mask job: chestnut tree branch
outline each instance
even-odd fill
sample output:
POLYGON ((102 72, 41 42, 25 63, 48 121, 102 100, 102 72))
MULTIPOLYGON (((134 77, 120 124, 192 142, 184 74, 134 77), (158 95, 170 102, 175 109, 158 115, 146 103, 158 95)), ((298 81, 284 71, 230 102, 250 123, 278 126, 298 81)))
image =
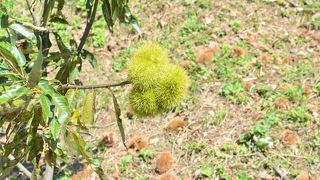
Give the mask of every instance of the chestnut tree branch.
POLYGON ((62 85, 58 87, 58 90, 69 89, 90 89, 107 88, 121 86, 127 85, 132 83, 129 81, 123 81, 123 82, 111 84, 106 84, 90 85, 72 85, 68 84, 62 85))

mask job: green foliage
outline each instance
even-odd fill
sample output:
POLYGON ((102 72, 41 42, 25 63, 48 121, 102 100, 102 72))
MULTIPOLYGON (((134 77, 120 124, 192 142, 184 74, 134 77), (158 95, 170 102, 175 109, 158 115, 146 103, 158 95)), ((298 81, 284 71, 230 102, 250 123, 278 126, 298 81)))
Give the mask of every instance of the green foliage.
POLYGON ((309 113, 306 108, 300 107, 299 107, 292 109, 288 110, 285 114, 288 121, 289 120, 295 122, 302 122, 300 123, 308 122, 311 118, 310 114, 309 113))
POLYGON ((260 151, 265 149, 266 148, 271 146, 272 144, 271 138, 267 135, 268 128, 264 127, 265 126, 261 126, 259 127, 255 127, 246 132, 242 135, 240 136, 239 143, 241 144, 245 144, 251 148, 256 151, 260 151))
POLYGON ((230 26, 235 33, 238 33, 240 31, 241 25, 240 21, 236 20, 234 20, 230 22, 230 26))
POLYGON ((122 157, 120 161, 119 169, 121 173, 122 173, 126 171, 127 167, 133 160, 133 156, 131 155, 125 155, 127 156, 122 157))
MULTIPOLYGON (((95 101, 95 95, 94 90, 87 92, 83 90, 70 90, 67 85, 83 84, 78 76, 81 70, 83 61, 87 59, 94 69, 97 65, 97 60, 92 53, 83 48, 90 33, 91 28, 94 27, 94 46, 102 46, 104 40, 103 19, 107 23, 109 30, 113 30, 114 22, 118 19, 122 22, 131 23, 136 30, 141 33, 136 21, 130 12, 128 1, 118 1, 98 0, 82 0, 77 2, 76 7, 86 12, 87 19, 85 31, 80 40, 74 38, 71 33, 72 28, 64 15, 65 0, 53 0, 33 2, 32 6, 37 5, 29 11, 37 15, 36 22, 31 26, 32 17, 14 17, 15 0, 3 0, 0 4, 0 93, 0 127, 6 130, 6 143, 0 146, 1 165, 0 174, 0 180, 19 162, 29 161, 34 163, 34 174, 42 175, 40 169, 39 159, 51 159, 55 166, 68 162, 67 157, 80 156, 94 169, 103 180, 103 172, 101 168, 101 161, 93 157, 86 147, 85 141, 79 132, 80 128, 86 130, 85 125, 93 122, 95 101), (100 11, 104 18, 95 23, 98 7, 102 7, 100 11), (16 159, 12 161, 7 157, 12 154, 16 159), (49 151, 50 152, 47 158, 42 157, 49 151)), ((124 130, 122 124, 120 107, 113 92, 109 89, 112 94, 117 120, 121 135, 124 142, 124 130)), ((22 8, 26 3, 19 4, 22 8)))
POLYGON ((128 77, 134 86, 131 91, 129 96, 130 104, 133 110, 137 115, 142 117, 151 116, 164 112, 178 105, 183 99, 186 94, 188 86, 188 80, 187 73, 180 67, 176 65, 170 64, 167 52, 158 45, 153 43, 149 43, 140 47, 134 55, 132 59, 128 62, 127 67, 128 77))

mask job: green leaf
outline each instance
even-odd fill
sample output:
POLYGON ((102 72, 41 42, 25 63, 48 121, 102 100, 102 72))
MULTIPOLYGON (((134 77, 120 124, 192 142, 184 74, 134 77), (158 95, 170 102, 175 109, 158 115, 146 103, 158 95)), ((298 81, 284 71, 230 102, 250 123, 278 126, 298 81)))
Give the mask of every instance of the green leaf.
POLYGON ((50 131, 54 139, 57 139, 58 135, 59 128, 60 126, 57 120, 54 118, 50 123, 49 128, 50 126, 50 131))
POLYGON ((69 52, 71 56, 71 52, 68 48, 64 43, 61 37, 57 32, 53 32, 54 35, 58 46, 61 53, 64 52, 69 52))
POLYGON ((114 94, 111 89, 108 88, 111 93, 113 98, 113 102, 115 111, 115 113, 117 120, 117 124, 120 131, 121 136, 123 145, 127 148, 125 141, 125 134, 123 125, 122 120, 120 116, 121 116, 121 110, 116 98, 114 94))
POLYGON ((37 85, 41 78, 41 73, 43 62, 42 45, 41 41, 40 39, 40 44, 37 60, 35 61, 30 73, 28 81, 31 88, 35 87, 37 85))
POLYGON ((104 179, 104 175, 103 171, 100 166, 100 162, 98 162, 94 159, 93 158, 91 154, 86 151, 84 145, 85 147, 85 142, 81 136, 77 133, 73 131, 68 131, 70 132, 77 147, 76 149, 78 150, 78 151, 89 164, 94 168, 95 172, 99 175, 100 179, 104 179))
POLYGON ((45 3, 45 7, 42 17, 42 26, 46 26, 47 24, 48 18, 50 17, 52 10, 53 9, 55 4, 55 0, 50 0, 46 1, 47 3, 46 5, 45 3))
POLYGON ((102 9, 103 15, 108 27, 109 31, 112 32, 113 32, 113 28, 114 22, 112 18, 111 6, 109 2, 109 0, 103 0, 102 9))
POLYGON ((11 100, 19 97, 27 93, 28 91, 28 89, 27 88, 20 85, 17 85, 13 87, 7 91, 6 91, 2 94, 0 96, 0 104, 3 104, 11 100))
POLYGON ((138 24, 138 21, 137 20, 132 14, 129 7, 127 6, 129 5, 125 5, 124 9, 125 13, 123 14, 125 14, 125 18, 132 26, 138 33, 141 37, 142 36, 142 32, 138 24))
POLYGON ((36 38, 33 32, 31 31, 33 30, 28 29, 22 25, 17 23, 12 23, 14 24, 10 25, 11 30, 12 29, 23 36, 30 40, 35 41, 36 41, 36 38))
POLYGON ((3 28, 7 28, 9 24, 8 21, 9 16, 5 13, 0 13, 0 29, 3 28))
POLYGON ((84 101, 82 115, 82 119, 81 123, 86 124, 84 125, 92 124, 94 121, 94 117, 95 101, 95 91, 93 90, 87 93, 85 98, 84 101))
POLYGON ((70 110, 68 102, 66 98, 57 92, 56 91, 46 80, 40 80, 38 84, 42 91, 50 96, 51 96, 52 100, 58 111, 57 113, 58 115, 58 121, 62 126, 61 133, 63 134, 65 130, 65 128, 68 122, 68 118, 70 115, 70 110))
POLYGON ((201 174, 207 177, 212 177, 213 173, 212 169, 208 166, 204 166, 201 170, 201 174))
POLYGON ((51 104, 50 100, 44 95, 41 94, 39 100, 40 100, 40 104, 42 109, 43 120, 44 119, 46 123, 48 122, 49 118, 51 118, 53 114, 52 113, 50 108, 51 104))
POLYGON ((81 53, 81 57, 84 59, 88 60, 92 67, 95 68, 97 67, 97 60, 94 55, 90 52, 84 49, 83 49, 81 53))
POLYGON ((8 42, 2 41, 0 43, 0 56, 2 56, 7 59, 13 62, 18 64, 21 67, 25 65, 26 64, 26 60, 25 57, 22 52, 18 50, 16 46, 14 46, 8 42))
POLYGON ((65 95, 68 101, 70 109, 76 109, 78 102, 78 101, 80 97, 83 92, 82 90, 76 89, 68 89, 67 93, 65 95))
POLYGON ((61 11, 63 9, 65 2, 65 0, 56 0, 58 1, 57 10, 57 11, 61 11))

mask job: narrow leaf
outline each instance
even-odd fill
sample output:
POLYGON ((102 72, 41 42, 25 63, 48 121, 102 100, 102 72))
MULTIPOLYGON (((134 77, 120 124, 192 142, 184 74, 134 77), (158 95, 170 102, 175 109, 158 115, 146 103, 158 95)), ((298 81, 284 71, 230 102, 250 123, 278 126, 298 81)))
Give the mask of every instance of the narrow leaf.
POLYGON ((97 161, 93 158, 91 154, 86 151, 84 145, 85 147, 85 142, 81 136, 77 133, 73 131, 68 131, 70 132, 77 147, 76 149, 78 150, 78 151, 89 164, 94 168, 95 172, 99 175, 100 179, 104 179, 104 174, 102 168, 100 166, 101 163, 97 161))
POLYGON ((57 139, 58 136, 59 124, 55 118, 50 122, 49 128, 50 126, 50 131, 54 139, 57 139))
POLYGON ((41 39, 40 41, 40 45, 39 49, 38 56, 31 70, 28 81, 31 88, 35 87, 38 83, 41 78, 41 73, 43 62, 42 46, 41 39))
POLYGON ((92 124, 94 120, 94 116, 95 98, 95 91, 93 90, 89 92, 88 92, 85 97, 84 102, 82 114, 82 119, 81 123, 86 124, 84 125, 92 124))
POLYGON ((52 117, 52 113, 50 108, 51 104, 50 100, 44 95, 41 94, 39 100, 40 100, 40 104, 42 109, 42 114, 43 118, 47 124, 48 120, 48 119, 52 117))
POLYGON ((115 112, 115 113, 117 120, 117 124, 120 131, 121 136, 123 145, 127 148, 125 141, 125 133, 121 117, 120 118, 121 114, 121 110, 116 98, 112 90, 110 88, 109 91, 110 91, 112 95, 113 101, 115 112))
POLYGON ((27 88, 20 85, 17 85, 7 91, 4 92, 0 97, 0 104, 3 104, 15 98, 17 98, 27 93, 28 91, 28 89, 27 88))
POLYGON ((111 6, 109 2, 109 0, 103 0, 102 9, 103 15, 108 27, 109 31, 112 32, 113 32, 113 28, 114 22, 112 18, 111 6))
POLYGON ((94 55, 90 52, 84 49, 83 50, 81 53, 81 57, 84 59, 88 60, 92 67, 95 68, 97 67, 97 60, 94 55))

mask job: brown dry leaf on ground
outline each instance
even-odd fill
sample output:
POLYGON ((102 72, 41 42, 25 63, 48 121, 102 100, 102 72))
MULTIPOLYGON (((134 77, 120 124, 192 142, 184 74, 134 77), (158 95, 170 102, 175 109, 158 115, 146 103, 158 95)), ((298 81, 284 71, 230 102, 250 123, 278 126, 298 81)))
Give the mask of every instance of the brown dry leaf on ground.
POLYGON ((183 128, 186 124, 186 123, 183 118, 179 117, 177 117, 175 118, 170 121, 169 122, 166 126, 166 128, 172 130, 174 132, 178 132, 180 128, 183 128))
POLYGON ((251 117, 252 119, 258 121, 256 120, 261 120, 263 116, 263 114, 259 111, 254 111, 253 113, 252 111, 251 117))
POLYGON ((291 103, 290 102, 287 98, 281 97, 277 97, 279 98, 276 98, 274 102, 276 107, 279 109, 288 109, 291 103))
POLYGON ((113 147, 111 146, 113 146, 115 142, 114 141, 113 133, 109 133, 108 135, 104 136, 100 142, 99 141, 99 146, 113 147))
POLYGON ((297 180, 311 180, 309 173, 306 171, 301 171, 297 178, 297 180))
POLYGON ((94 179, 92 180, 98 179, 97 175, 94 172, 87 164, 83 164, 83 171, 77 173, 72 175, 71 180, 81 180, 83 179, 90 180, 94 179))
POLYGON ((218 55, 219 53, 217 48, 212 45, 208 45, 210 46, 199 46, 195 48, 198 56, 197 59, 197 63, 202 64, 207 64, 212 62, 212 59, 214 55, 218 55))
POLYGON ((262 179, 267 180, 272 180, 273 178, 272 174, 271 176, 267 171, 263 171, 259 173, 259 177, 262 179))
POLYGON ((162 174, 167 171, 173 168, 173 157, 171 153, 169 152, 162 152, 158 154, 156 158, 156 169, 158 173, 159 171, 159 174, 162 174))
POLYGON ((261 60, 265 62, 272 63, 272 59, 268 53, 264 53, 261 57, 261 60))
POLYGON ((162 173, 159 177, 159 180, 178 180, 178 177, 174 174, 171 172, 167 172, 163 174, 162 173))
POLYGON ((252 86, 253 86, 254 82, 253 80, 248 80, 250 81, 246 81, 244 84, 244 89, 248 91, 248 89, 249 91, 252 86))
POLYGON ((288 64, 292 63, 293 60, 292 59, 290 56, 285 56, 287 57, 284 57, 282 61, 284 61, 282 62, 288 64))
POLYGON ((283 144, 288 145, 292 145, 296 144, 299 140, 299 138, 297 134, 292 131, 288 130, 285 130, 282 134, 282 140, 283 144))
POLYGON ((188 60, 184 60, 180 62, 180 66, 184 67, 185 68, 190 67, 193 63, 193 62, 188 60))
POLYGON ((239 47, 234 47, 232 50, 232 56, 235 57, 244 57, 246 54, 245 50, 243 48, 239 47))
POLYGON ((308 96, 310 96, 312 93, 312 88, 308 85, 304 85, 303 88, 303 93, 307 95, 308 96))

